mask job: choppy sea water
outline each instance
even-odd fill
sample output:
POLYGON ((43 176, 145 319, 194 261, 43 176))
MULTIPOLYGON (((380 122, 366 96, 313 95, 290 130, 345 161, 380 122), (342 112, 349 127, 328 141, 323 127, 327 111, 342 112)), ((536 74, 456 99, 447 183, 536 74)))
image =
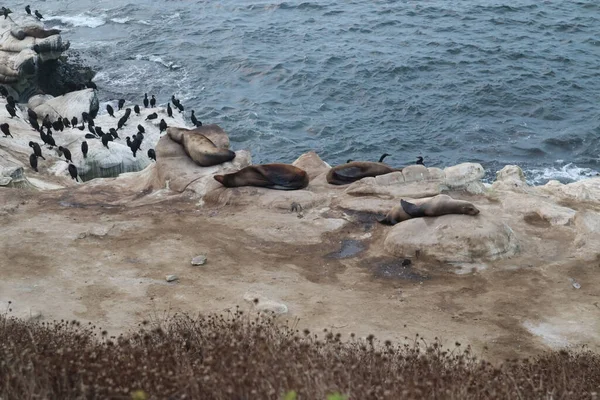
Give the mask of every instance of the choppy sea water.
MULTIPOLYGON (((477 0, 383 1, 372 0, 266 1, 233 0, 177 1, 77 0, 31 4, 44 14, 47 28, 61 28, 71 44, 98 73, 95 79, 102 101, 123 98, 141 103, 144 91, 155 95, 162 105, 175 93, 187 109, 195 109, 197 117, 207 123, 219 123, 230 135, 233 149, 251 149, 254 162, 291 162, 302 153, 312 149, 333 166, 350 158, 376 161, 382 152, 393 154, 385 161, 400 167, 423 155, 427 165, 443 167, 465 161, 482 162, 490 177, 505 164, 520 164, 533 184, 555 179, 567 182, 596 174, 600 167, 600 3, 595 0, 567 1, 518 0, 507 2, 477 0)), ((16 12, 23 12, 25 1, 8 5, 16 12)))

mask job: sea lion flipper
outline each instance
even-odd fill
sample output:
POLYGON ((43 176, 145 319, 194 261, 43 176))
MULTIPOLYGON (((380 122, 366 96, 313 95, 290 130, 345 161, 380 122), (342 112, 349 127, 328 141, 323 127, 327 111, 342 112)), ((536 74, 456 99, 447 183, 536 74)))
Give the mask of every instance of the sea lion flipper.
POLYGON ((401 204, 402 208, 406 214, 413 218, 417 218, 426 216, 425 209, 425 208, 406 201, 402 199, 401 200, 401 204))

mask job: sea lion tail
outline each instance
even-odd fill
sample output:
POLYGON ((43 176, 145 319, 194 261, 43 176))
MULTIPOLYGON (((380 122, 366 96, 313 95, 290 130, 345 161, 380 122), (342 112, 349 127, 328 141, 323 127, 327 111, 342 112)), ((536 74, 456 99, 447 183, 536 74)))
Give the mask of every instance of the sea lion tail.
POLYGON ((426 216, 424 208, 420 206, 414 204, 401 199, 401 204, 402 208, 406 214, 413 218, 417 218, 426 216))
POLYGON ((213 178, 217 181, 223 185, 224 185, 224 175, 214 175, 213 178))

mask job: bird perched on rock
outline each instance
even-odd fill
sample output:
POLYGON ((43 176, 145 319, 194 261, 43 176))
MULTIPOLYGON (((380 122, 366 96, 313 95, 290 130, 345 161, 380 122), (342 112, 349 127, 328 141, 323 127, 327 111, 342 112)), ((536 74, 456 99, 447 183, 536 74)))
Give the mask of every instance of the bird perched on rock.
POLYGON ((77 126, 78 122, 78 121, 77 117, 74 116, 71 120, 71 125, 74 129, 77 126))
POLYGON ((117 132, 114 128, 110 128, 109 131, 113 138, 115 139, 119 139, 118 133, 117 132))
POLYGON ((195 115, 195 111, 193 109, 191 112, 191 120, 193 124, 197 127, 202 126, 202 122, 198 120, 197 119, 195 115))
POLYGON ((43 159, 44 161, 45 159, 42 154, 41 148, 38 143, 31 141, 30 141, 28 145, 33 149, 35 156, 43 159))
POLYGON ((149 102, 147 95, 147 94, 146 92, 144 96, 143 103, 145 108, 148 108, 149 102))
POLYGON ((9 96, 8 95, 8 92, 6 88, 4 86, 0 86, 0 95, 1 95, 5 97, 9 96))
POLYGON ((424 161, 423 157, 420 156, 418 157, 417 158, 416 164, 419 165, 424 165, 424 161))
POLYGON ((81 144, 81 150, 84 158, 87 158, 88 148, 88 146, 87 141, 83 141, 81 144))
POLYGON ((145 133, 145 128, 140 124, 139 123, 137 127, 139 132, 145 133))
POLYGON ((103 146, 109 149, 108 144, 109 141, 112 141, 112 136, 109 134, 104 134, 106 135, 102 135, 101 139, 103 146))
POLYGON ((29 120, 30 124, 36 131, 40 131, 40 127, 38 122, 37 119, 34 119, 30 118, 29 120))
POLYGON ((7 103, 5 106, 7 110, 11 117, 12 118, 16 116, 16 111, 14 107, 7 103))
POLYGON ((155 113, 149 114, 146 118, 146 120, 152 120, 158 118, 158 116, 156 112, 155 113))
POLYGON ((150 105, 153 109, 154 108, 156 104, 156 100, 154 95, 152 95, 150 101, 150 105))
POLYGON ((42 126, 48 129, 52 128, 52 124, 49 118, 49 116, 47 113, 42 122, 42 126))
POLYGON ((170 103, 168 103, 167 106, 167 112, 168 116, 172 118, 173 114, 172 113, 172 109, 170 105, 170 103))
POLYGON ((2 10, 5 20, 11 12, 12 14, 12 11, 8 8, 4 8, 3 6, 2 10))
POLYGON ((58 120, 51 123, 52 128, 56 131, 63 131, 64 127, 61 119, 58 120))
POLYGON ((153 149, 149 149, 147 153, 148 157, 153 160, 156 161, 156 157, 155 150, 153 149))
POLYGON ((117 127, 117 130, 122 128, 125 124, 128 118, 125 116, 124 116, 119 119, 117 127))
POLYGON ((111 117, 115 117, 114 115, 114 111, 113 107, 109 104, 107 104, 106 108, 108 113, 111 117))
POLYGON ((8 137, 9 135, 12 139, 13 138, 12 134, 11 134, 9 129, 9 125, 8 123, 4 123, 0 125, 0 129, 5 136, 3 137, 8 137))
POLYGON ((60 146, 59 145, 58 149, 61 153, 62 152, 68 162, 72 162, 72 158, 70 150, 64 147, 60 146))
POLYGON ((66 127, 70 127, 70 123, 68 118, 64 117, 62 120, 63 122, 63 126, 66 127))
POLYGON ((38 170, 38 166, 37 157, 35 154, 31 154, 29 158, 30 165, 32 169, 36 172, 40 172, 38 170))
POLYGON ((118 102, 118 110, 121 110, 123 107, 125 103, 125 99, 119 99, 118 102))
POLYGON ((77 169, 75 165, 71 163, 70 165, 69 163, 68 170, 70 175, 72 179, 76 180, 77 183, 78 179, 77 181, 78 172, 77 169))
POLYGON ((126 141, 127 145, 131 150, 133 154, 133 157, 136 157, 136 153, 139 147, 139 144, 136 139, 136 141, 131 141, 131 139, 130 137, 126 137, 126 141))
POLYGON ((86 112, 82 112, 82 121, 84 122, 88 122, 89 114, 86 112))
POLYGON ((52 133, 49 128, 48 131, 46 135, 46 143, 50 146, 50 150, 51 149, 56 146, 55 140, 53 138, 52 133))
POLYGON ((43 17, 41 13, 37 10, 35 10, 34 13, 38 19, 43 19, 43 17))
POLYGON ((167 123, 163 120, 165 119, 161 119, 161 120, 159 124, 160 133, 161 133, 167 129, 167 123))
POLYGON ((140 113, 140 109, 139 105, 136 104, 134 107, 134 111, 138 116, 140 113))
POLYGON ((104 135, 104 132, 103 132, 101 127, 95 126, 97 127, 94 127, 95 132, 97 136, 101 136, 104 135))
POLYGON ((26 13, 29 15, 31 15, 31 12, 30 5, 27 5, 25 8, 26 13))
POLYGON ((7 103, 12 106, 10 107, 16 108, 16 103, 15 99, 11 96, 10 95, 6 97, 7 103))

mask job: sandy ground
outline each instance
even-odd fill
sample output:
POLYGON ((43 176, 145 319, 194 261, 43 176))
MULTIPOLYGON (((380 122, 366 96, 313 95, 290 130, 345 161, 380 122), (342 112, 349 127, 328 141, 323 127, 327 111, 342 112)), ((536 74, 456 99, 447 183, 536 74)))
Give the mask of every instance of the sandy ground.
MULTIPOLYGON (((403 266, 401 260, 388 257, 381 247, 387 227, 376 224, 367 216, 325 236, 320 244, 300 245, 262 240, 248 233, 257 218, 271 218, 283 226, 294 226, 298 218, 294 213, 268 210, 266 217, 229 207, 216 209, 199 208, 195 202, 183 197, 167 197, 135 203, 145 194, 136 194, 127 202, 114 201, 124 194, 105 189, 90 193, 74 188, 47 192, 1 188, 0 193, 0 274, 0 308, 12 300, 13 315, 22 316, 41 311, 43 320, 70 319, 93 322, 114 334, 135 328, 138 323, 182 311, 192 313, 220 312, 237 307, 251 312, 253 305, 244 301, 244 294, 251 289, 287 305, 290 312, 278 318, 316 332, 326 329, 363 336, 373 333, 380 339, 403 340, 418 333, 430 341, 437 337, 452 347, 456 341, 473 346, 477 354, 491 360, 529 356, 551 347, 587 345, 591 350, 600 351, 600 290, 600 262, 587 264, 561 259, 560 240, 550 241, 544 256, 527 260, 520 257, 518 266, 506 260, 484 269, 458 274, 449 267, 417 259, 412 266, 403 266), (192 267, 190 260, 198 254, 207 254, 208 262, 202 266, 192 267), (164 279, 167 274, 176 274, 180 279, 170 284, 164 279), (575 277, 581 288, 574 288, 569 278, 575 277)), ((544 247, 543 227, 532 222, 530 238, 522 238, 525 247, 529 239, 544 247)), ((560 239, 561 230, 549 232, 560 239)), ((562 240, 567 246, 571 238, 562 240)))

